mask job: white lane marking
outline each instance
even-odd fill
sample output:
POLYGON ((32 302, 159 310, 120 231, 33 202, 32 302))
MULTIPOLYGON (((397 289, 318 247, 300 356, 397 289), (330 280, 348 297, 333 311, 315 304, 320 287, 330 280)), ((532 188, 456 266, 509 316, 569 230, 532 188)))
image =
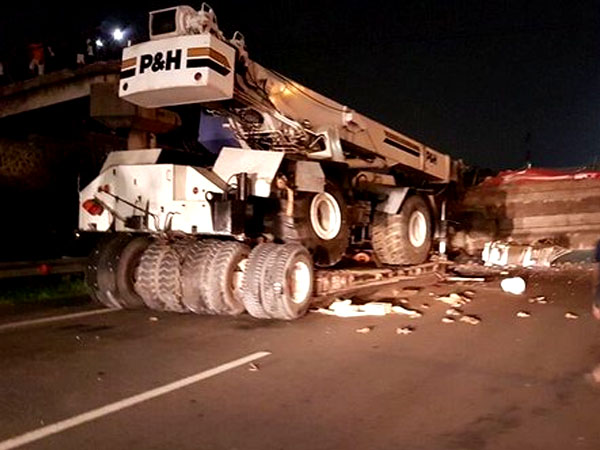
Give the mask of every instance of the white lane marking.
POLYGON ((10 330, 27 326, 53 322, 96 315, 109 313, 122 310, 119 308, 105 308, 89 311, 82 312, 42 318, 8 323, 0 325, 0 331, 10 330))
POLYGON ((87 412, 23 434, 4 441, 0 442, 0 450, 9 450, 44 438, 110 414, 163 395, 225 372, 256 360, 270 355, 271 353, 267 351, 260 351, 182 379, 171 383, 87 412))

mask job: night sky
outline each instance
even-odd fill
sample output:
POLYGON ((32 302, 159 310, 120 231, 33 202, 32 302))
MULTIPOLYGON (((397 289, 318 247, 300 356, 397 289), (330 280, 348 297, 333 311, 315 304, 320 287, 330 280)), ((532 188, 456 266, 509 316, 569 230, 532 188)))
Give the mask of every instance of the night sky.
MULTIPOLYGON (((600 159, 600 3, 581 1, 400 1, 392 5, 383 2, 323 1, 318 2, 213 0, 211 4, 218 15, 220 27, 229 38, 236 29, 244 32, 251 57, 260 63, 429 145, 475 165, 492 168, 518 168, 524 166, 528 153, 535 167, 569 167, 586 165, 600 159)), ((145 1, 139 6, 122 6, 125 2, 83 2, 75 8, 64 3, 23 0, 11 6, 3 3, 0 21, 0 56, 9 63, 28 41, 40 40, 73 43, 95 28, 108 31, 114 25, 128 26, 135 39, 144 37, 148 11, 178 4, 174 2, 145 1)), ((189 5, 199 8, 200 2, 189 5)))

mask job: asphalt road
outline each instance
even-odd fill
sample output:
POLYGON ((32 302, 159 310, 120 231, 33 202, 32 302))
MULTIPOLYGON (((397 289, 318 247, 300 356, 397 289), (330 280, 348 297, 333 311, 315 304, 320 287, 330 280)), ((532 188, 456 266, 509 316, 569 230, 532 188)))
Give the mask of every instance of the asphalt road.
MULTIPOLYGON (((530 277, 526 296, 503 294, 495 283, 469 285, 445 284, 425 288, 418 293, 397 289, 379 293, 379 297, 404 297, 424 315, 418 319, 395 316, 342 319, 312 313, 296 322, 261 321, 245 316, 237 318, 163 314, 146 311, 118 311, 14 327, 12 323, 32 318, 32 314, 4 317, 0 323, 0 450, 25 442, 22 448, 39 449, 478 449, 600 449, 600 390, 585 378, 600 360, 600 326, 589 314, 591 295, 587 274, 555 272, 545 277, 530 277), (442 322, 447 306, 429 295, 430 291, 444 294, 474 289, 475 299, 463 309, 481 319, 478 325, 442 322), (528 303, 529 296, 546 295, 550 304, 528 303), (413 334, 397 335, 397 327, 414 326, 413 334), (563 317, 568 310, 580 315, 576 320, 563 317), (532 316, 518 319, 516 313, 523 310, 532 316), (369 326, 370 332, 362 335, 355 330, 369 326), (255 361, 238 361, 245 356, 255 361)), ((60 311, 44 311, 35 316, 54 317, 60 311)))

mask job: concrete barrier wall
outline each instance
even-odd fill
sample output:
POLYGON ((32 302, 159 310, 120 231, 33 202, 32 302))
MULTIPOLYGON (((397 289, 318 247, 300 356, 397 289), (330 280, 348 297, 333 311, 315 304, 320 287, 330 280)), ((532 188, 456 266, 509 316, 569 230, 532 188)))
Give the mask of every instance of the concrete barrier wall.
POLYGON ((600 238, 600 179, 587 179, 585 180, 553 181, 533 181, 495 186, 483 184, 469 189, 458 209, 457 216, 464 229, 457 236, 455 246, 466 245, 474 250, 479 250, 487 240, 498 239, 511 240, 525 244, 544 239, 550 239, 564 246, 577 249, 592 248, 600 238), (469 243, 462 242, 465 238, 469 243))

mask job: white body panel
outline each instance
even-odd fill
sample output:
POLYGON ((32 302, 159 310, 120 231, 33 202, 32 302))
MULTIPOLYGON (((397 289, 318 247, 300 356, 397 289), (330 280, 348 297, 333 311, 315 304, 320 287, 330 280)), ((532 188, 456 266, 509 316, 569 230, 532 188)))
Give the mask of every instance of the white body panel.
POLYGON ((211 34, 173 37, 167 40, 154 40, 124 48, 119 92, 119 96, 127 101, 146 108, 223 100, 232 98, 234 89, 234 64, 235 50, 211 34))
POLYGON ((269 197, 271 192, 271 184, 279 168, 284 155, 282 152, 261 151, 224 147, 221 151, 215 163, 213 170, 220 178, 230 184, 235 175, 239 173, 244 172, 248 174, 251 186, 249 194, 261 197, 269 197))
POLYGON ((124 218, 134 215, 141 216, 146 208, 156 219, 150 216, 148 222, 149 231, 164 230, 170 216, 172 221, 171 229, 188 233, 215 234, 212 224, 211 207, 206 197, 208 192, 223 193, 222 183, 209 181, 217 177, 207 169, 169 164, 151 164, 149 165, 125 165, 113 166, 99 175, 96 179, 80 192, 80 205, 87 200, 96 198, 107 207, 100 216, 93 216, 80 207, 79 229, 89 231, 108 231, 114 221, 116 231, 132 231, 125 227, 123 220, 115 219, 114 214, 124 218), (141 210, 116 199, 102 190, 104 189, 124 200, 133 204, 141 210))

